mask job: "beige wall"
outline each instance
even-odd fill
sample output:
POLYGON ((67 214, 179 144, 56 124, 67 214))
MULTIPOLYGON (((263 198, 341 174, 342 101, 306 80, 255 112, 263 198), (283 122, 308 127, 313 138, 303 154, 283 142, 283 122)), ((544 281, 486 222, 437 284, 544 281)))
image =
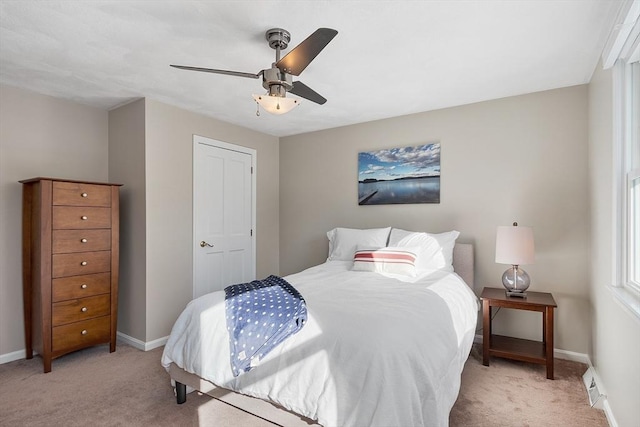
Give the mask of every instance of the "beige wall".
POLYGON ((134 338, 147 343, 167 336, 176 318, 192 298, 192 154, 194 134, 257 150, 257 228, 256 232, 257 276, 277 274, 279 269, 279 175, 279 147, 278 138, 249 130, 149 99, 140 101, 145 107, 130 104, 111 112, 110 119, 120 118, 120 122, 111 124, 123 132, 110 134, 110 144, 129 165, 120 170, 122 176, 133 180, 131 196, 137 207, 130 217, 123 217, 123 227, 135 234, 139 249, 125 248, 128 266, 123 265, 121 295, 129 288, 133 289, 135 301, 125 305, 126 312, 121 315, 119 329, 134 338), (137 111, 135 120, 130 116, 132 108, 137 111), (144 133, 144 140, 140 142, 140 132, 144 133), (143 119, 138 108, 143 108, 143 119), (140 274, 134 274, 127 269, 134 270, 140 274), (133 149, 128 142, 136 143, 133 149), (124 120, 126 127, 119 126, 124 120))
POLYGON ((612 206, 613 194, 613 125, 612 121, 613 77, 612 70, 605 71, 598 65, 589 86, 589 179, 591 220, 590 225, 590 288, 592 343, 590 357, 605 389, 609 403, 619 426, 631 426, 640 424, 640 365, 638 361, 640 353, 640 321, 622 307, 614 298, 608 287, 613 284, 612 232, 613 228, 612 206))
POLYGON ((192 277, 193 273, 192 250, 192 158, 194 134, 257 150, 257 189, 256 272, 258 277, 279 273, 279 183, 278 179, 279 161, 279 139, 155 101, 147 100, 146 119, 147 271, 147 342, 168 335, 175 320, 184 307, 192 298, 192 277))
POLYGON ((145 144, 145 100, 141 99, 109 112, 109 178, 114 182, 123 183, 120 192, 120 258, 118 320, 118 331, 143 341, 146 334, 146 315, 147 311, 146 300, 147 277, 146 264, 146 243, 145 144))
POLYGON ((0 362, 4 357, 15 358, 10 354, 24 351, 24 331, 22 301, 21 251, 22 187, 17 181, 38 176, 98 181, 108 181, 108 152, 107 148, 108 116, 105 111, 0 84, 0 362))
MULTIPOLYGON (((288 274, 324 261, 327 253, 326 231, 337 226, 361 228, 387 226, 434 232, 456 229, 461 232, 460 241, 475 243, 476 277, 476 293, 486 286, 500 287, 500 276, 507 266, 494 263, 496 225, 510 225, 513 221, 534 227, 536 246, 536 264, 524 267, 532 277, 531 290, 552 292, 559 306, 556 318, 556 348, 584 353, 589 349, 590 331, 587 244, 588 240, 587 139, 587 86, 572 87, 423 113, 288 137, 281 139, 280 184, 281 274, 288 274), (415 145, 435 141, 441 142, 441 204, 362 206, 357 205, 357 156, 359 151, 415 145)), ((526 338, 541 339, 541 322, 539 314, 501 310, 494 321, 496 331, 516 334, 526 338)))

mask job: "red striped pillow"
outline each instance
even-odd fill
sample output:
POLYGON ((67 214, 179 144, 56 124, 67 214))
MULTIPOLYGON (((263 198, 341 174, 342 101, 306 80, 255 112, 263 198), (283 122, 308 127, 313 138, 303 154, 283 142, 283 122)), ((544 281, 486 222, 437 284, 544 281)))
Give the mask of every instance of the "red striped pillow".
POLYGON ((417 256, 417 248, 399 247, 384 247, 386 248, 372 249, 368 248, 364 249, 358 248, 355 253, 354 258, 354 262, 352 270, 359 271, 370 271, 380 273, 385 273, 415 276, 416 272, 415 267, 415 263, 417 256))

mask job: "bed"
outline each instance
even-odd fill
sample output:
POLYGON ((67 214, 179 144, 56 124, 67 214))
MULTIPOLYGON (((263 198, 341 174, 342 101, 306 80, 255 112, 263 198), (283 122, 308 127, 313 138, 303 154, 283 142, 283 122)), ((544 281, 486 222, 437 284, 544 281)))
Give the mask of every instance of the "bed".
POLYGON ((460 375, 473 343, 479 306, 473 290, 473 247, 468 244, 455 244, 458 233, 437 235, 386 228, 365 230, 335 229, 329 232, 329 257, 324 263, 284 278, 304 296, 308 311, 308 318, 304 327, 276 347, 251 370, 238 376, 233 375, 230 365, 229 335, 226 328, 224 291, 207 294, 190 302, 176 322, 163 352, 162 361, 176 387, 178 403, 184 402, 187 391, 197 390, 280 425, 289 426, 319 424, 325 426, 446 426, 460 387, 460 375), (360 263, 352 257, 363 248, 412 250, 416 256, 415 269, 408 273, 405 265, 399 268, 389 263, 360 263), (418 259, 432 261, 435 253, 439 268, 423 268, 418 259))

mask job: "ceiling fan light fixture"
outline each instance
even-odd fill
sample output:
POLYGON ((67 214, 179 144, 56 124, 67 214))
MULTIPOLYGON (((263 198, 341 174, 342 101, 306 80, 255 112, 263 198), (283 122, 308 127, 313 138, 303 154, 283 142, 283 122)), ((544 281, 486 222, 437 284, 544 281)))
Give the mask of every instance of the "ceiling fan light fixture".
POLYGON ((252 94, 254 100, 266 111, 272 114, 279 115, 287 113, 297 106, 300 105, 300 101, 298 99, 275 96, 267 94, 260 95, 252 94))

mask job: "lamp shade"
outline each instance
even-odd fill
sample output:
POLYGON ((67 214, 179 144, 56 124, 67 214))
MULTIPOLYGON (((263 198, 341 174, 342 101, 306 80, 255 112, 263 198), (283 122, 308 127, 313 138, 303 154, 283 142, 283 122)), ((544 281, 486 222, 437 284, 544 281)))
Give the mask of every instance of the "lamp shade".
POLYGON ((513 226, 497 226, 495 263, 519 265, 534 264, 534 241, 532 228, 525 226, 517 226, 515 222, 513 226))
POLYGON ((267 94, 261 95, 252 94, 254 99, 263 109, 272 114, 278 115, 287 113, 300 104, 299 100, 292 98, 288 98, 280 96, 275 96, 267 94))

